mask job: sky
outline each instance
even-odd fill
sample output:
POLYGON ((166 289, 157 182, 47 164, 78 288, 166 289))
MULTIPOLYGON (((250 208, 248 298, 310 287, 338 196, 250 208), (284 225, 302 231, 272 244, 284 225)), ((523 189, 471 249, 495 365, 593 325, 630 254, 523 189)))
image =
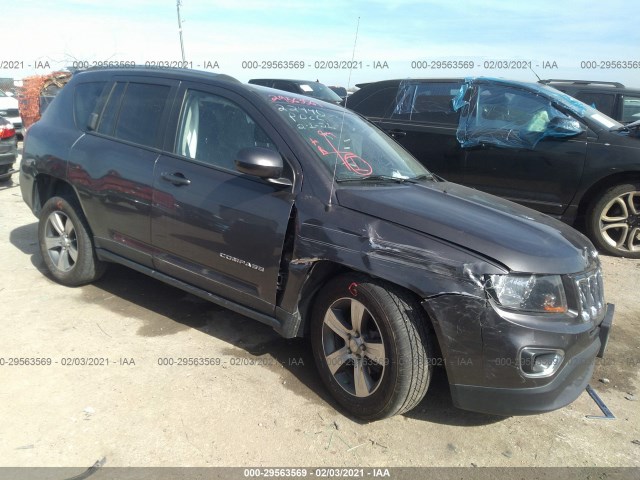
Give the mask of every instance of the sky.
MULTIPOLYGON (((294 78, 350 87, 358 83, 395 78, 487 76, 534 81, 538 77, 616 81, 640 88, 640 35, 636 15, 629 12, 629 2, 620 0, 602 2, 584 1, 420 0, 316 1, 274 2, 259 0, 212 1, 182 0, 181 12, 185 58, 190 68, 228 74, 244 82, 252 78, 294 78), (278 68, 277 62, 289 62, 293 69, 278 68)), ((74 66, 93 65, 102 62, 134 62, 141 65, 176 64, 181 61, 176 0, 59 0, 55 2, 35 0, 2 7, 3 23, 10 17, 17 27, 0 55, 0 77, 22 78, 74 66)))

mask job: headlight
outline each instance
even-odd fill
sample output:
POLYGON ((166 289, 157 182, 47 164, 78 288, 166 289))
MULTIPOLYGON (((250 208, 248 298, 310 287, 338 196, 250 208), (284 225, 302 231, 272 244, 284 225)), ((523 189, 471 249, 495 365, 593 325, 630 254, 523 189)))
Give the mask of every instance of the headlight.
POLYGON ((490 296, 503 308, 532 312, 549 313, 564 313, 568 311, 567 302, 562 280, 559 275, 489 275, 486 289, 490 296))

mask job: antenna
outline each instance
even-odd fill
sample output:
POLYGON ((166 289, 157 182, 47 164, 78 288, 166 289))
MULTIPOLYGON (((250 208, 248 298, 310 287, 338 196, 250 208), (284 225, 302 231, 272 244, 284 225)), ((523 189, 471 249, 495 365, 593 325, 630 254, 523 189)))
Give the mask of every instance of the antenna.
MULTIPOLYGON (((350 64, 349 73, 347 84, 347 92, 350 87, 351 83, 351 77, 353 69, 356 48, 359 30, 360 17, 358 17, 357 22, 354 42, 352 51, 352 55, 350 64)), ((327 204, 331 205, 332 196, 335 189, 335 180, 338 160, 341 154, 337 153, 334 165, 332 181, 329 199, 327 204)), ((342 135, 347 104, 348 100, 348 95, 345 99, 345 103, 344 108, 342 115, 342 119, 338 141, 338 146, 340 146, 342 139, 342 135)))
POLYGON ((542 82, 540 81, 543 81, 541 79, 529 64, 530 71, 531 70, 538 79, 538 81, 542 82))
POLYGON ((178 29, 180 41, 181 51, 183 64, 186 62, 185 57, 182 28, 182 23, 180 14, 181 0, 177 0, 177 13, 178 23, 179 29, 178 29))

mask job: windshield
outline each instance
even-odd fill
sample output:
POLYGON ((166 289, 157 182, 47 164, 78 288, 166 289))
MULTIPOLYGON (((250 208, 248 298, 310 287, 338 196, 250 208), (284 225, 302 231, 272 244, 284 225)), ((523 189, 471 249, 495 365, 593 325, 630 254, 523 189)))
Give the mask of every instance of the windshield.
POLYGON ((7 96, 1 89, 0 92, 0 97, 5 97, 7 96))
POLYGON ((304 97, 287 94, 279 95, 260 91, 276 111, 298 134, 331 175, 335 174, 336 181, 364 181, 368 179, 399 181, 427 178, 431 178, 429 172, 413 157, 384 133, 348 110, 319 102, 304 97))
POLYGON ((318 99, 334 103, 338 103, 342 101, 342 98, 333 91, 323 84, 318 82, 306 82, 298 84, 300 88, 304 93, 304 94, 318 99))

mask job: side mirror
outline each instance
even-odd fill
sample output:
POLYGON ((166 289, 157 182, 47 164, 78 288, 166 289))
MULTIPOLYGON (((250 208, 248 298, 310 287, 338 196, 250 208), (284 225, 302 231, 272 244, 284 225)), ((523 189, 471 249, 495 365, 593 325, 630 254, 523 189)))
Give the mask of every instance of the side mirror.
POLYGON ((548 124, 545 132, 545 136, 552 137, 566 137, 578 135, 584 132, 584 130, 578 120, 567 117, 556 116, 551 119, 548 124))
POLYGON ((285 185, 291 185, 291 181, 281 177, 283 170, 283 159, 279 153, 269 149, 258 147, 242 148, 237 154, 235 162, 237 171, 250 175, 259 177, 271 181, 269 182, 285 185))

